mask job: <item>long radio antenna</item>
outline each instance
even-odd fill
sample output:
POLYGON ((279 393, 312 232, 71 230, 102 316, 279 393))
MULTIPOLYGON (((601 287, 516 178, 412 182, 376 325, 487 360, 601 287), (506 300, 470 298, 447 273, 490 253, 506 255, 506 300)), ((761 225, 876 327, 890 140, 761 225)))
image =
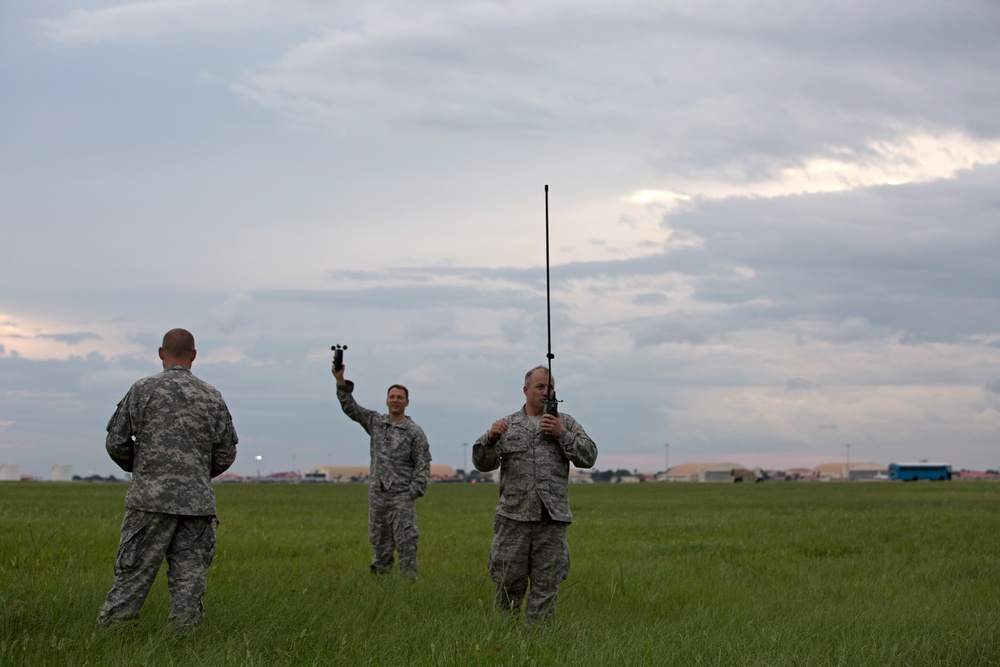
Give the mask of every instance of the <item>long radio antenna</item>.
MULTIPOLYGON (((545 243, 546 265, 546 298, 547 332, 547 353, 549 376, 549 383, 551 387, 552 367, 552 360, 555 356, 552 352, 551 323, 550 279, 549 274, 549 216, 548 195, 549 187, 546 183, 544 187, 545 197, 545 243)), ((552 391, 549 388, 547 395, 552 391)))

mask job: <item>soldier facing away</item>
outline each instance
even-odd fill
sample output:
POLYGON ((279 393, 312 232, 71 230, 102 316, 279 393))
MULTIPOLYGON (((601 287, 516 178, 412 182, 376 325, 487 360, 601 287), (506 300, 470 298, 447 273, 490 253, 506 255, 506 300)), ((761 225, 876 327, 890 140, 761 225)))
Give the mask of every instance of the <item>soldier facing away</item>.
POLYGON ((107 424, 106 448, 113 461, 133 476, 125 498, 126 511, 122 525, 120 544, 114 570, 114 583, 99 611, 98 625, 105 627, 137 618, 165 556, 168 565, 167 578, 171 608, 168 620, 177 631, 191 630, 204 622, 203 596, 205 591, 207 571, 215 555, 217 518, 212 478, 226 471, 235 460, 238 440, 227 405, 218 390, 193 375, 190 369, 196 356, 194 337, 185 329, 173 329, 165 334, 158 352, 164 371, 134 383, 107 424))
POLYGON ((568 575, 570 566, 567 531, 572 519, 568 497, 569 463, 581 468, 590 468, 596 463, 597 447, 578 422, 567 414, 545 414, 546 398, 556 388, 546 366, 537 366, 526 373, 523 390, 525 403, 521 410, 497 421, 474 443, 472 459, 477 470, 488 472, 500 467, 500 495, 494 522, 494 533, 488 565, 489 572, 496 585, 494 608, 519 614, 530 584, 525 614, 527 621, 547 620, 554 615, 559 586, 568 575))
POLYGON ((353 396, 354 382, 344 379, 346 365, 331 368, 337 383, 337 396, 344 413, 363 427, 370 437, 369 510, 369 539, 374 551, 371 570, 374 574, 387 574, 393 570, 394 552, 398 553, 400 571, 414 579, 418 576, 417 553, 418 530, 415 500, 424 494, 429 482, 431 458, 428 441, 422 429, 404 412, 409 403, 408 390, 400 384, 392 385, 387 392, 386 405, 389 412, 384 414, 358 406, 353 396))

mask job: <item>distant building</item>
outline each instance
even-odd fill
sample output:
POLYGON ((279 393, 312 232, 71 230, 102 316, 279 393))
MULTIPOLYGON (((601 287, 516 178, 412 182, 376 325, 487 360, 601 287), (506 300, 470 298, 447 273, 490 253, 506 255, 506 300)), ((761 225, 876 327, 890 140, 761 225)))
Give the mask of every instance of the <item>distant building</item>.
POLYGON ((882 463, 867 461, 850 462, 850 471, 848 471, 846 462, 830 462, 818 465, 812 471, 815 478, 822 480, 840 480, 863 481, 884 478, 887 472, 888 466, 882 463))
POLYGON ((20 472, 20 464, 0 464, 0 481, 20 481, 21 477, 20 472))
POLYGON ((670 482, 745 482, 755 482, 759 477, 758 473, 738 463, 726 462, 719 463, 685 463, 670 468, 665 475, 657 478, 670 482))
POLYGON ((264 477, 261 481, 277 483, 294 483, 299 481, 301 477, 298 472, 292 471, 283 471, 272 473, 264 477))
POLYGON ((72 466, 67 464, 53 464, 51 468, 50 480, 54 482, 64 482, 72 480, 72 466))
POLYGON ((430 472, 430 482, 447 482, 460 481, 461 479, 456 470, 452 466, 441 464, 433 464, 432 462, 430 472))
POLYGON ((320 475, 325 476, 326 481, 331 482, 339 483, 362 482, 367 483, 369 476, 369 466, 317 466, 306 473, 307 476, 314 477, 320 475))
MULTIPOLYGON (((323 477, 326 481, 338 483, 368 483, 370 475, 370 466, 318 466, 304 473, 306 477, 313 479, 323 477)), ((441 464, 432 464, 430 471, 430 482, 456 481, 460 479, 456 471, 452 466, 441 464)))
POLYGON ((953 473, 953 479, 957 479, 969 481, 997 480, 1000 479, 1000 473, 991 470, 983 471, 978 471, 964 470, 953 473))

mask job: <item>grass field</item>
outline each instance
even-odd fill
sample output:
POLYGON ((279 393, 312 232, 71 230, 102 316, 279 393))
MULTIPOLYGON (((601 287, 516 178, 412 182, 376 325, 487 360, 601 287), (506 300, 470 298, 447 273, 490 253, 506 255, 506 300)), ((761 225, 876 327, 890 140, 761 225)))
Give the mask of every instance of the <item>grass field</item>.
POLYGON ((13 483, 0 485, 0 665, 789 665, 1000 665, 1000 483, 715 484, 580 485, 570 488, 575 521, 570 530, 572 565, 553 623, 533 628, 491 612, 493 587, 485 572, 497 486, 432 485, 419 504, 421 581, 413 583, 397 576, 374 580, 368 572, 366 487, 355 485, 224 485, 217 488, 220 520, 218 553, 209 576, 206 625, 191 636, 175 637, 165 628, 169 602, 162 572, 137 625, 122 632, 95 632, 93 620, 110 585, 123 507, 124 485, 13 483))

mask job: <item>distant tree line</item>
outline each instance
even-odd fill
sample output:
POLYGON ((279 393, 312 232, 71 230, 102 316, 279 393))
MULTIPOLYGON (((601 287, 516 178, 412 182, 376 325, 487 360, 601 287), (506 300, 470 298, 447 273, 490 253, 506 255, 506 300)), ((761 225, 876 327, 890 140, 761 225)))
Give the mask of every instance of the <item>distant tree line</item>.
POLYGON ((604 471, 595 470, 590 474, 590 478, 595 482, 611 482, 617 478, 635 476, 634 472, 624 469, 619 469, 614 471, 610 470, 604 471))
POLYGON ((111 474, 105 477, 95 474, 84 477, 77 475, 72 475, 72 481, 101 482, 124 482, 128 480, 118 478, 111 474))

